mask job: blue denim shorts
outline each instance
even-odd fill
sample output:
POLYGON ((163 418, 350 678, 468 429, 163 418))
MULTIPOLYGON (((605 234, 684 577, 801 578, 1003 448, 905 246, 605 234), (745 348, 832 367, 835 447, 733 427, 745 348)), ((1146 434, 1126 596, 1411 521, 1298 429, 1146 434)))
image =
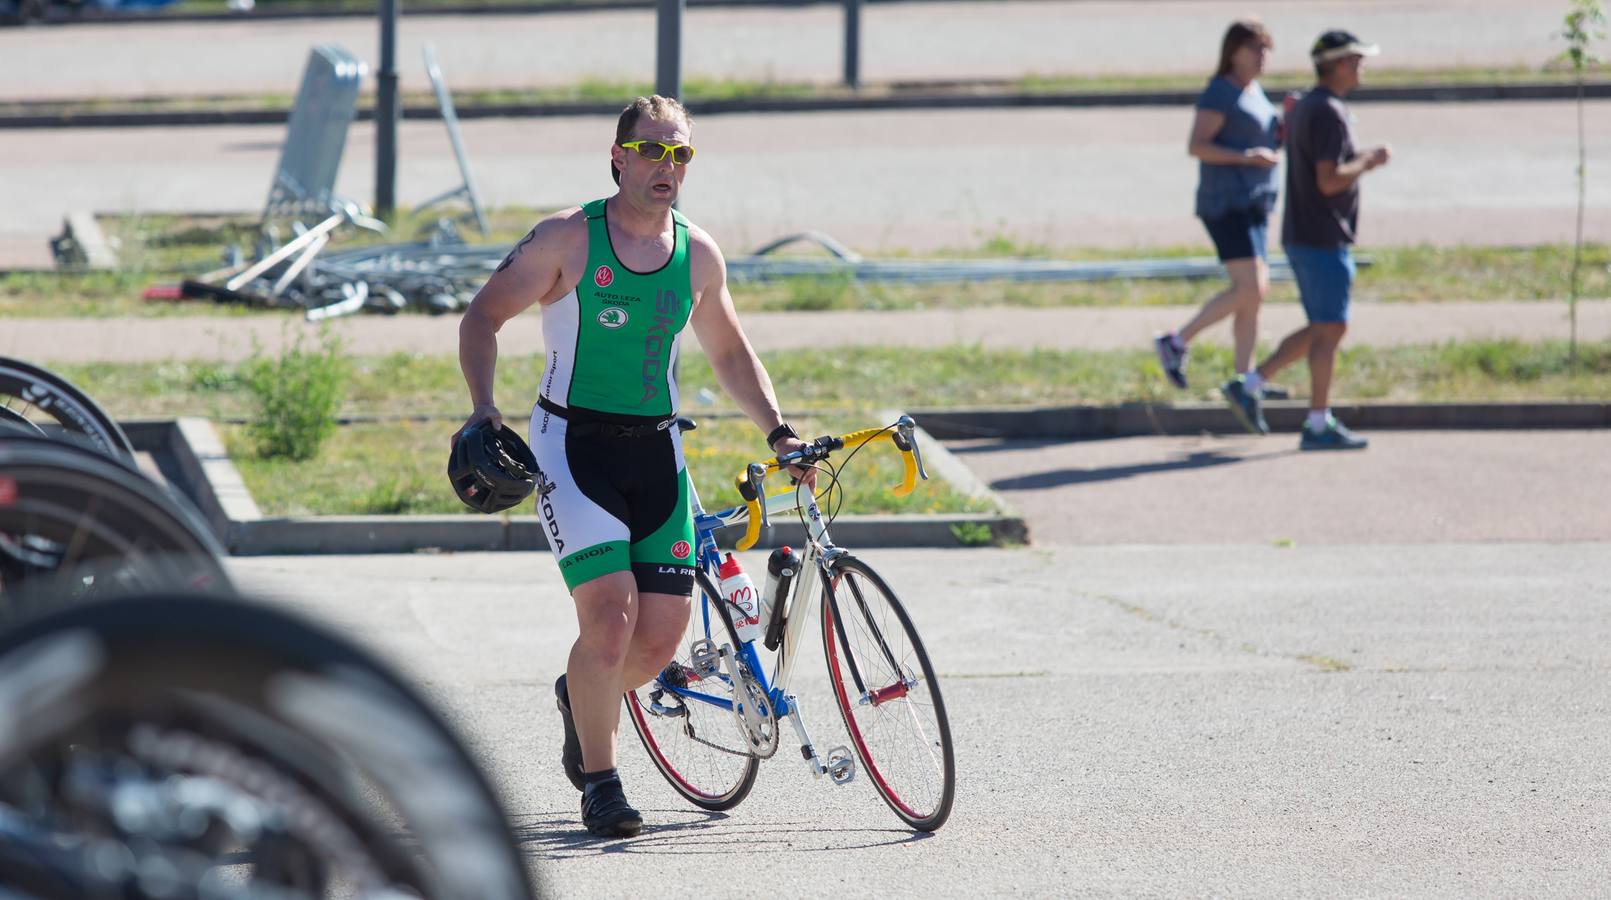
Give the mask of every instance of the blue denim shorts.
POLYGON ((1215 246, 1218 258, 1222 262, 1239 259, 1266 258, 1267 217, 1262 210, 1244 210, 1213 218, 1202 218, 1203 222, 1215 246))
POLYGON ((1296 279, 1302 304, 1310 323, 1344 323, 1348 321, 1352 285, 1356 269, 1350 246, 1346 245, 1336 248, 1321 248, 1288 243, 1284 248, 1296 279))

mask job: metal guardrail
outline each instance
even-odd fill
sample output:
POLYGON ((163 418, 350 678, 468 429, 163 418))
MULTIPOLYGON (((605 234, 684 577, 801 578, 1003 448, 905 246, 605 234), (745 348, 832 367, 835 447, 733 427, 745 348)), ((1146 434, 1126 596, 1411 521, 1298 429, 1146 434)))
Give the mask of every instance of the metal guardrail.
MULTIPOLYGON (((749 257, 729 260, 728 271, 735 279, 757 281, 804 277, 847 277, 853 280, 918 284, 994 280, 1023 282, 1133 280, 1218 277, 1224 266, 1214 257, 1087 261, 1019 259, 908 260, 866 259, 832 237, 816 230, 793 234, 764 245, 749 257), (774 251, 801 242, 816 244, 828 252, 828 257, 774 256, 774 251)), ((1274 256, 1269 259, 1271 280, 1290 281, 1294 277, 1285 256, 1274 256)), ((1358 265, 1369 265, 1369 259, 1357 259, 1358 265)))
MULTIPOLYGON (((364 246, 322 255, 330 233, 345 224, 366 224, 350 209, 327 220, 259 262, 224 273, 214 273, 212 281, 229 274, 222 286, 205 280, 184 282, 183 296, 212 298, 220 301, 303 308, 309 320, 321 319, 365 310, 392 313, 411 307, 435 313, 455 312, 465 307, 507 254, 506 245, 464 244, 450 220, 443 220, 429 240, 364 246)), ((727 269, 736 282, 759 282, 789 278, 834 277, 857 281, 926 284, 996 280, 1024 282, 1083 282, 1218 277, 1224 269, 1213 257, 1087 261, 1019 259, 937 260, 866 259, 821 232, 807 232, 774 241, 749 256, 730 259, 727 269), (807 239, 829 250, 828 257, 779 257, 776 249, 807 239)), ((1272 280, 1291 280, 1291 271, 1283 257, 1270 259, 1272 280)))

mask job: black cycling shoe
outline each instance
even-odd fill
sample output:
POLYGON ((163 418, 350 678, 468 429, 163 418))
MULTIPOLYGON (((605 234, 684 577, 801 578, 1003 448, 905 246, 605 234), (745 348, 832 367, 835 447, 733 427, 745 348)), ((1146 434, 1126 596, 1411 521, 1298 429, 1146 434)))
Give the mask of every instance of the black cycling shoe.
POLYGON ((581 803, 581 811, 584 825, 591 834, 603 837, 630 837, 638 834, 642 826, 641 814, 627 803, 619 778, 611 778, 592 786, 591 790, 584 791, 581 803))
POLYGON ((573 718, 569 708, 566 676, 562 674, 555 683, 555 692, 557 705, 562 717, 564 733, 564 740, 562 752, 562 766, 567 777, 577 790, 582 791, 586 785, 583 779, 583 757, 573 718))

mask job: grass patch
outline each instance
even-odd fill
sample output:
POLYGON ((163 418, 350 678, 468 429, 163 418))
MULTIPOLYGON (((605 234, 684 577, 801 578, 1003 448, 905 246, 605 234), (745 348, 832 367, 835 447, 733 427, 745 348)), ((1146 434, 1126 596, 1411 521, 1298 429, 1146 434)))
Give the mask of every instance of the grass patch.
MULTIPOLYGON (((977 95, 1055 94, 1194 93, 1202 89, 1206 74, 1120 74, 1032 73, 1016 78, 867 83, 855 91, 839 83, 693 76, 685 80, 681 97, 697 112, 700 103, 797 98, 879 97, 958 92, 977 95)), ((0 115, 183 112, 290 110, 295 96, 284 91, 257 94, 128 98, 89 98, 0 102, 0 115)), ((633 97, 654 93, 655 85, 648 81, 589 78, 568 84, 452 91, 455 108, 476 105, 626 104, 633 97)), ((1539 67, 1371 68, 1364 89, 1393 87, 1540 84, 1575 85, 1575 74, 1567 65, 1539 67)), ((1312 71, 1269 72, 1260 82, 1271 96, 1314 86, 1312 71)), ((399 99, 406 108, 436 109, 436 96, 429 90, 403 90, 399 99)), ((375 9, 369 0, 319 0, 322 8, 375 9)), ((1606 66, 1589 66, 1586 81, 1594 85, 1606 81, 1606 66)), ((376 93, 367 88, 357 101, 360 109, 373 108, 376 93)), ((224 0, 216 0, 212 10, 222 10, 224 0)), ((524 0, 492 0, 515 5, 524 0)))
MULTIPOLYGON (((252 451, 254 445, 243 426, 223 425, 224 442, 252 495, 266 515, 449 514, 475 515, 455 497, 445 475, 449 436, 457 424, 444 421, 401 421, 342 426, 330 437, 317 457, 306 461, 258 458, 252 451)), ((901 481, 902 470, 897 456, 886 447, 874 447, 857 454, 842 469, 843 513, 929 513, 996 512, 988 502, 957 493, 942 481, 931 479, 905 498, 894 497, 888 489, 901 481)), ((747 420, 712 418, 702 421, 698 430, 684 438, 685 456, 704 505, 712 510, 740 503, 733 481, 745 464, 764 452, 760 436, 747 420)), ((801 419, 802 431, 840 433, 868 424, 864 417, 801 419)), ((516 512, 531 513, 528 506, 516 512)))
MULTIPOLYGON (((217 267, 226 244, 243 240, 230 222, 201 223, 184 217, 151 217, 107 225, 136 255, 130 269, 112 273, 10 273, 0 277, 0 317, 83 317, 193 315, 287 315, 285 310, 260 310, 201 302, 152 302, 139 299, 144 287, 217 267), (183 240, 163 237, 163 229, 170 225, 189 237, 183 240)), ((779 311, 947 309, 998 306, 1029 307, 1198 305, 1223 284, 1223 279, 1041 283, 992 281, 928 285, 856 283, 846 275, 825 275, 758 283, 734 281, 733 294, 739 311, 779 311)), ((1572 247, 1564 243, 1527 247, 1401 247, 1362 249, 1372 264, 1360 269, 1354 295, 1361 302, 1431 302, 1509 300, 1559 301, 1567 293, 1572 247)), ((1146 247, 1120 251, 1089 248, 1057 248, 1003 232, 981 232, 977 245, 922 254, 882 251, 878 255, 917 258, 1048 258, 1092 260, 1212 255, 1207 245, 1146 247)), ((1581 297, 1611 298, 1611 244, 1585 244, 1581 297)), ((494 214, 492 243, 512 245, 544 212, 536 210, 505 210, 494 214)), ((433 215, 403 214, 391 238, 348 233, 341 246, 387 240, 403 240, 435 221, 433 215)), ((1268 298, 1271 303, 1297 302, 1296 288, 1290 283, 1275 283, 1268 298)))
MULTIPOLYGON (((315 457, 304 462, 257 458, 246 424, 223 424, 225 442, 259 505, 270 515, 464 512, 444 477, 450 435, 467 412, 465 388, 454 357, 397 355, 352 358, 346 393, 347 414, 438 418, 344 425, 335 430, 315 457)), ((838 433, 872 424, 875 409, 1147 402, 1170 403, 1182 398, 1166 384, 1150 351, 1011 351, 959 346, 931 349, 847 348, 828 357, 811 350, 766 353, 766 364, 789 410, 838 410, 795 419, 803 435, 838 433)), ((1344 348, 1334 402, 1367 401, 1418 402, 1603 400, 1611 394, 1611 341, 1580 343, 1576 367, 1569 365, 1566 342, 1475 341, 1431 346, 1344 348)), ((244 365, 172 362, 156 364, 92 364, 55 367, 121 419, 198 415, 244 423, 253 408, 244 365)), ((687 409, 702 424, 685 442, 688 463, 709 509, 738 503, 731 479, 764 448, 755 430, 720 392, 714 405, 687 409)), ((991 512, 987 502, 957 494, 937 480, 926 483, 909 498, 895 499, 887 490, 901 478, 896 458, 885 447, 858 453, 847 476, 845 513, 991 512)), ((499 365, 497 392, 518 430, 541 373, 541 356, 511 356, 499 365)), ((1190 399, 1214 401, 1213 383, 1232 368, 1230 348, 1205 342, 1194 346, 1193 367, 1201 392, 1190 399)), ((717 386, 703 357, 689 357, 682 368, 684 396, 717 386)), ((1308 382, 1301 363, 1280 378, 1301 398, 1308 382)), ((963 531, 958 538, 983 542, 985 533, 963 531)))
MULTIPOLYGON (((1530 67, 1380 68, 1371 66, 1362 89, 1414 85, 1452 86, 1490 84, 1574 84, 1574 73, 1563 66, 1530 67)), ((1159 92, 1200 90, 1207 78, 1194 75, 1056 75, 1030 74, 1014 81, 1016 88, 1024 92, 1044 94, 1061 93, 1159 92)), ((1259 81, 1270 95, 1291 90, 1305 90, 1313 86, 1315 79, 1312 71, 1267 72, 1259 81)))
MULTIPOLYGON (((1192 370, 1200 392, 1185 397, 1165 383, 1151 350, 1087 351, 986 349, 974 346, 909 349, 851 347, 827 356, 812 350, 776 351, 762 356, 788 410, 836 410, 867 417, 876 409, 1142 402, 1172 403, 1182 399, 1217 402, 1216 379, 1233 368, 1230 347, 1206 341, 1193 345, 1192 370)), ((1611 342, 1580 342, 1576 368, 1568 364, 1566 343, 1486 340, 1430 345, 1343 348, 1338 374, 1337 401, 1447 402, 1501 400, 1602 400, 1611 395, 1611 342)), ((232 364, 169 362, 137 364, 79 364, 54 367, 124 419, 197 415, 221 419, 244 419, 252 410, 240 367, 232 364)), ((466 390, 454 356, 395 355, 352 358, 344 415, 459 416, 468 414, 466 390)), ((542 370, 541 356, 511 354, 499 363, 496 393, 512 421, 526 415, 542 370)), ((696 353, 683 360, 681 383, 684 397, 697 396, 703 387, 717 393, 713 406, 689 405, 685 411, 697 418, 737 411, 717 386, 707 362, 696 353)), ((1301 397, 1308 381, 1302 362, 1278 379, 1301 397)), ((442 448, 450 427, 437 425, 442 448)))

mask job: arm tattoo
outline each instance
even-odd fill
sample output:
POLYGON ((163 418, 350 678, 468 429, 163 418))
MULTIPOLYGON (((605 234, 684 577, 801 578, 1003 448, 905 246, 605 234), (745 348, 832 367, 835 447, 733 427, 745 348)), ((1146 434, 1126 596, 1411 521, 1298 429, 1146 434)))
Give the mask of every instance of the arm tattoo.
POLYGON ((522 251, 525 246, 534 239, 535 233, 535 225, 515 246, 501 263, 497 267, 496 272, 502 272, 512 265, 516 258, 522 251))

